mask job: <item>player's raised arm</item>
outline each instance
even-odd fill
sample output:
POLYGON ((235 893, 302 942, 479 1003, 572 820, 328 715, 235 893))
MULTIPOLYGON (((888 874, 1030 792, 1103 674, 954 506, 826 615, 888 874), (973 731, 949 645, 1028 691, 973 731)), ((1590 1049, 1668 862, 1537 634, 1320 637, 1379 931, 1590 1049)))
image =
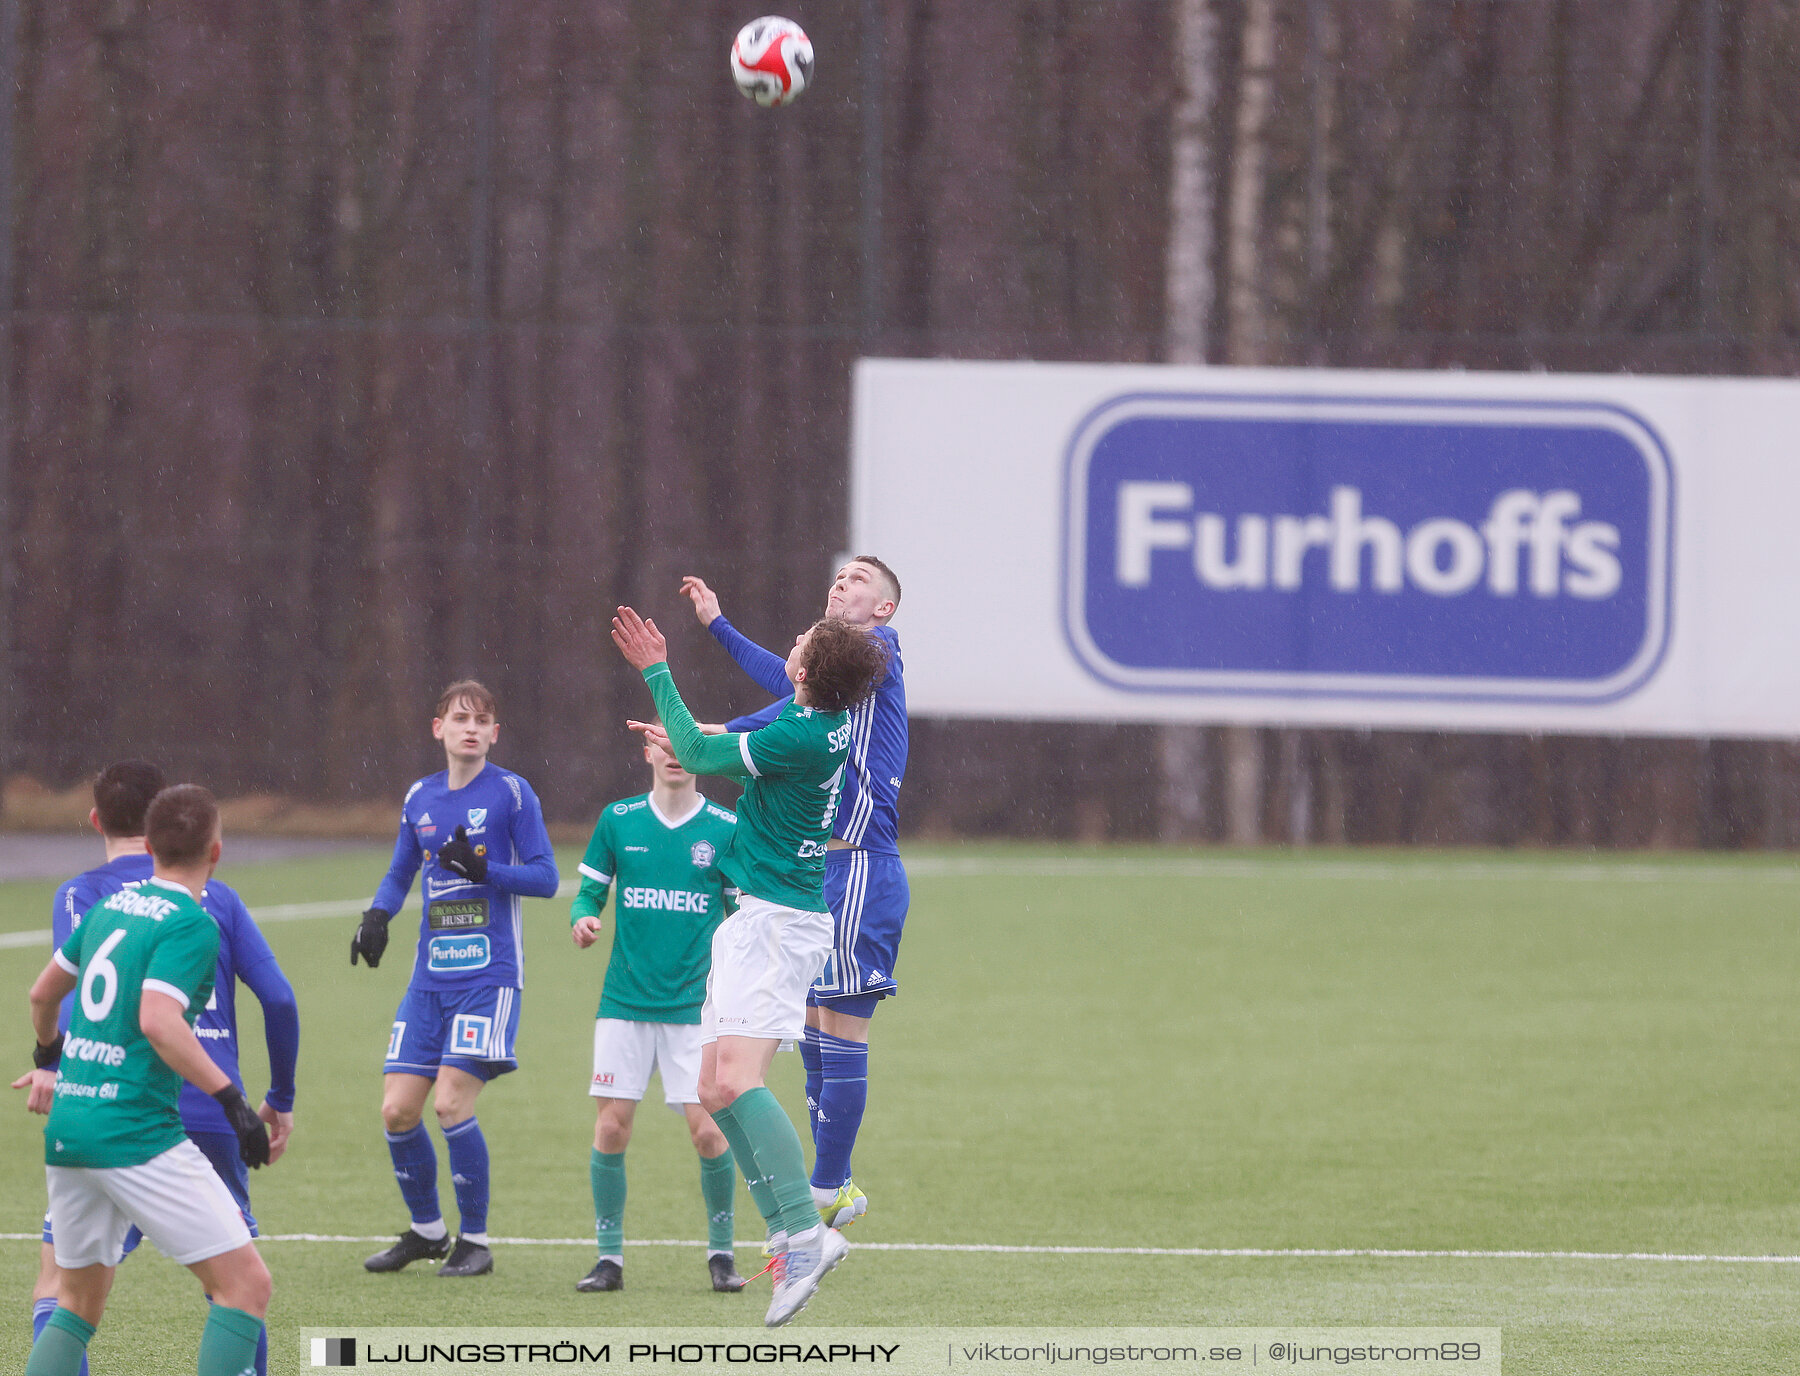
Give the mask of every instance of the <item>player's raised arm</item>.
POLYGON ((784 658, 755 643, 736 629, 722 614, 716 594, 698 577, 689 575, 682 579, 681 590, 693 604, 697 618, 749 676, 767 691, 781 698, 790 694, 790 686, 786 678, 784 658))
POLYGON ((631 607, 618 607, 612 626, 612 638, 626 661, 643 674, 663 721, 661 729, 639 722, 630 723, 631 728, 650 738, 653 731, 668 750, 689 772, 743 778, 749 774, 736 734, 708 735, 701 731, 675 686, 668 667, 666 641, 652 621, 643 619, 631 607))
POLYGON ((680 587, 682 594, 688 597, 702 626, 708 628, 722 615, 718 597, 702 579, 693 575, 683 576, 680 587))

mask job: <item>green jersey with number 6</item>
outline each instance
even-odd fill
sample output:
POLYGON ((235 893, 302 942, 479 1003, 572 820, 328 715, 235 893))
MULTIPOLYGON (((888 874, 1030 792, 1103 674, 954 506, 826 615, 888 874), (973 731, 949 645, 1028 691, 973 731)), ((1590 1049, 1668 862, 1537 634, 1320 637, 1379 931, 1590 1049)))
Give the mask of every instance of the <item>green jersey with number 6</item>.
POLYGON ((45 1132, 48 1165, 109 1168, 142 1164, 186 1140, 177 1108, 182 1078, 161 1059, 140 1028, 140 1003, 144 990, 167 995, 182 1005, 191 1027, 211 995, 220 940, 218 927, 185 887, 156 877, 120 890, 91 909, 53 959, 79 981, 45 1132))
POLYGON ((686 817, 666 818, 648 794, 610 804, 600 816, 580 866, 583 884, 571 907, 571 924, 585 916, 598 917, 612 888, 617 896, 611 951, 597 1017, 632 1021, 696 1024, 701 1021, 713 934, 725 916, 727 896, 735 901, 738 892, 723 877, 718 865, 732 840, 736 819, 732 812, 700 796, 686 817))
POLYGON ((790 702, 774 721, 753 732, 705 736, 700 732, 674 684, 666 663, 656 663, 643 671, 679 760, 690 772, 747 779, 746 791, 737 804, 738 826, 720 867, 745 895, 810 912, 827 911, 823 890, 824 858, 850 747, 851 727, 847 711, 826 712, 790 702))

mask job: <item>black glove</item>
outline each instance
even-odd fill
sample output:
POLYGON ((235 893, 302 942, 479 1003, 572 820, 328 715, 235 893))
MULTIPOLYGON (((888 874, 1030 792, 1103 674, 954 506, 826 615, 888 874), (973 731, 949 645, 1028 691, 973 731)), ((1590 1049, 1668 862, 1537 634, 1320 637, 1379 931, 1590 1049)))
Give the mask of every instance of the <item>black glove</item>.
POLYGON ((249 1167, 258 1168, 269 1163, 270 1143, 266 1126, 258 1116, 239 1088, 229 1084, 211 1096, 219 1103, 238 1138, 243 1161, 249 1167))
POLYGON ((481 883, 485 881, 488 869, 488 861, 485 854, 481 854, 469 843, 465 826, 459 825, 451 840, 444 843, 436 855, 440 866, 474 883, 481 883))
POLYGON ((388 943, 388 925, 392 914, 378 908, 371 908, 363 913, 360 925, 352 940, 350 957, 352 966, 356 965, 359 953, 371 969, 377 968, 388 943))

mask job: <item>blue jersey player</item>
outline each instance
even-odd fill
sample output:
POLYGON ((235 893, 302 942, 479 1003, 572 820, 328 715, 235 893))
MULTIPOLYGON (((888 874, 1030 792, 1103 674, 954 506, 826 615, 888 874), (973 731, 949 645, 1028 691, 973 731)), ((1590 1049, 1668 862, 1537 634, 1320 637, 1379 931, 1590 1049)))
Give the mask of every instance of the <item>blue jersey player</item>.
MULTIPOLYGON (((229 886, 210 878, 201 893, 201 904, 221 930, 213 995, 195 1023, 195 1034, 212 1060, 242 1089, 235 1002, 237 981, 243 980, 262 1006, 271 1085, 258 1114, 269 1127, 271 1163, 285 1151, 292 1130, 299 1023, 294 991, 240 897, 229 886)), ((105 843, 106 862, 65 882, 54 894, 52 917, 53 943, 59 950, 86 913, 105 898, 150 878, 155 862, 145 847, 145 817, 150 803, 166 784, 162 769, 147 761, 129 760, 113 764, 96 776, 90 822, 105 843)), ((179 1104, 183 1128, 227 1186, 253 1237, 258 1234, 248 1195, 248 1173, 235 1132, 217 1101, 183 1080, 179 1104)), ((55 1307, 57 1276, 49 1219, 45 1219, 39 1278, 33 1293, 34 1339, 55 1307)), ((261 1335, 255 1363, 259 1376, 267 1372, 267 1330, 261 1335)), ((67 1031, 73 994, 60 1009, 59 1027, 67 1031)), ((33 1072, 43 1083, 46 1100, 55 1072, 33 1072)), ((140 1236, 134 1227, 127 1238, 126 1251, 134 1249, 140 1236)))
MULTIPOLYGON (((827 1225, 845 1227, 866 1211, 867 1197, 851 1182, 851 1155, 866 1107, 870 1025, 879 1000, 898 994, 895 968, 910 892, 897 847, 897 803, 907 760, 908 728, 903 669, 898 637, 889 626, 901 596, 897 575, 879 558, 859 554, 838 570, 828 594, 826 615, 870 630, 888 649, 889 665, 875 692, 851 710, 852 746, 826 857, 825 896, 834 920, 833 951, 808 997, 807 1029, 801 1046, 815 1150, 812 1191, 827 1225)), ((721 613, 717 597, 700 578, 689 576, 681 584, 699 619, 745 671, 768 692, 787 695, 761 711, 707 730, 753 731, 773 720, 791 698, 782 658, 747 639, 721 613)))
POLYGON ((521 898, 555 896, 559 877, 538 798, 524 778, 487 761, 499 731, 496 699, 481 683, 466 679, 448 687, 438 702, 431 730, 446 750, 447 769, 415 783, 405 797, 393 860, 352 941, 351 958, 376 966, 387 945, 389 920, 403 904, 422 866, 423 905, 413 973, 397 1011, 386 1053, 382 1115, 396 1178, 413 1222, 394 1245, 364 1261, 369 1271, 397 1271, 414 1260, 447 1258, 438 1276, 478 1276, 494 1269, 485 1223, 489 1197, 489 1152, 475 1116, 476 1099, 486 1081, 517 1068, 515 1048, 523 974, 521 898), (434 1108, 446 1145, 460 1217, 459 1235, 453 1249, 438 1204, 436 1150, 422 1122, 425 1099, 435 1086, 434 1108))

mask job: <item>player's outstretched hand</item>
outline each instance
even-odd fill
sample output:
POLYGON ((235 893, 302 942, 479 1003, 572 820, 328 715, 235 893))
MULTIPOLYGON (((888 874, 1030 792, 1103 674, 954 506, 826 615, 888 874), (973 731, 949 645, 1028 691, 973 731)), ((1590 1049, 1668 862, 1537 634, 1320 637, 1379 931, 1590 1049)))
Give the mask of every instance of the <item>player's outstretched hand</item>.
POLYGON ((572 927, 572 937, 576 946, 581 949, 585 949, 593 945, 602 932, 602 923, 598 917, 584 916, 576 921, 572 927))
POLYGON ((271 1144, 268 1131, 263 1121, 251 1107, 240 1089, 232 1083, 211 1095, 220 1105, 239 1141, 241 1158, 250 1168, 259 1168, 271 1160, 271 1144))
POLYGON ((26 1105, 29 1112, 40 1115, 47 1114, 51 1106, 57 1074, 55 1070, 33 1069, 12 1083, 12 1089, 29 1089, 26 1105))
POLYGON ((371 969, 377 968, 388 943, 388 925, 392 914, 378 908, 372 908, 363 912, 358 929, 352 940, 350 960, 354 967, 360 955, 371 969))
POLYGON ((257 1111, 257 1116, 266 1126, 269 1136, 269 1165, 277 1162, 285 1151, 293 1130, 293 1113, 277 1110, 265 1100, 257 1111))
POLYGON ((627 662, 640 671, 667 660, 667 647, 665 639, 653 621, 642 618, 630 607, 620 606, 612 622, 612 638, 627 662))
POLYGON ((718 598, 703 580, 696 576, 688 575, 682 579, 680 590, 692 603, 698 620, 703 627, 710 627, 711 623, 722 615, 718 598))
POLYGON ((478 852, 468 839, 466 826, 459 825, 451 839, 443 844, 437 854, 437 860, 440 866, 474 883, 485 882, 488 870, 488 861, 486 855, 478 852))
POLYGON ((648 744, 653 744, 671 756, 675 755, 668 733, 662 725, 655 723, 647 723, 629 719, 627 723, 628 728, 642 735, 648 744))

